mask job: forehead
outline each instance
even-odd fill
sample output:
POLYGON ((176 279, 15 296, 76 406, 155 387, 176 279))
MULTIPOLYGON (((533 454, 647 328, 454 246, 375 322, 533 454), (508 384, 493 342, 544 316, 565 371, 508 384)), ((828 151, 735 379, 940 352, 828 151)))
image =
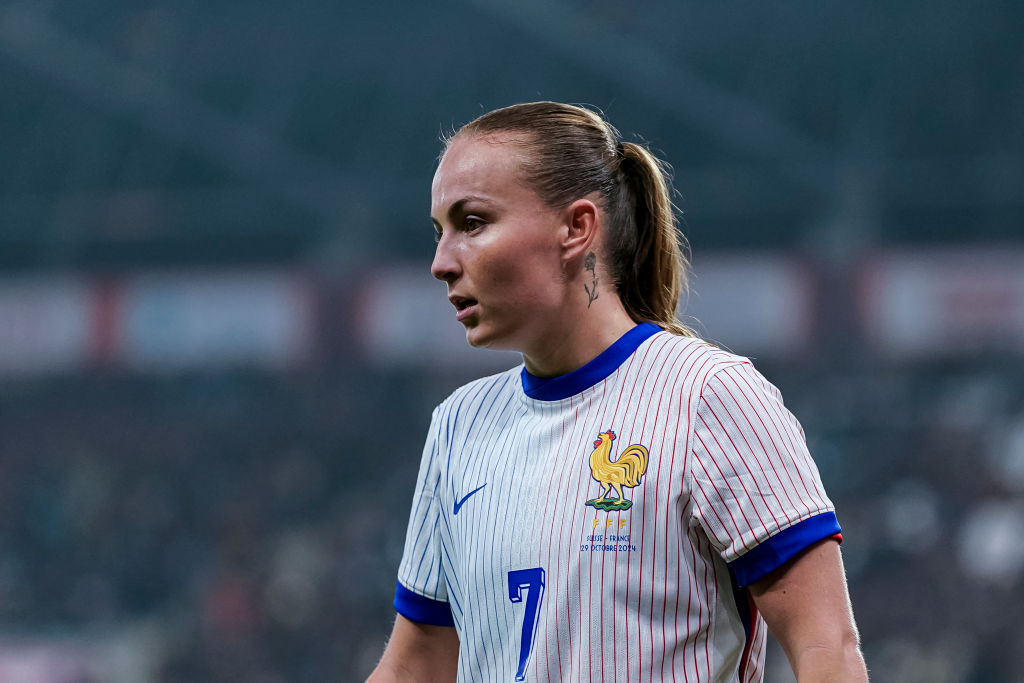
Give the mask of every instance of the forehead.
POLYGON ((523 181, 521 175, 521 164, 525 155, 522 136, 506 135, 456 136, 449 145, 435 173, 432 184, 431 210, 434 215, 445 212, 451 204, 467 196, 497 198, 526 192, 532 194, 523 181))

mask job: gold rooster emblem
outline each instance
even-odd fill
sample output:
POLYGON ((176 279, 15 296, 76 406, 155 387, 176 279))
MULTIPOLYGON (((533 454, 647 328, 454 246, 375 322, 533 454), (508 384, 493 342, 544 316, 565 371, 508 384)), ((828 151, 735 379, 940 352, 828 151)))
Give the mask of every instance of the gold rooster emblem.
POLYGON ((593 478, 603 487, 599 498, 586 501, 586 505, 607 511, 618 511, 630 509, 633 502, 623 497, 622 486, 630 488, 637 486, 646 472, 649 454, 647 448, 639 444, 631 445, 622 452, 616 460, 611 460, 612 442, 617 438, 613 430, 600 433, 594 442, 595 450, 590 454, 589 463, 593 478), (606 497, 614 487, 617 498, 606 497))

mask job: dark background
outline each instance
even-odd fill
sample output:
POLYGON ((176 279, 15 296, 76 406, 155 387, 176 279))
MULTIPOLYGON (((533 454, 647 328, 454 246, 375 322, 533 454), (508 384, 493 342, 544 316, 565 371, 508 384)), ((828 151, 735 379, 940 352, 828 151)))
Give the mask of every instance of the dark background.
MULTIPOLYGON (((1024 631, 1014 609, 1024 585, 1024 333, 939 353, 888 355, 870 343, 857 310, 861 272, 880 254, 969 253, 1024 262, 1024 8, 1014 2, 748 3, 441 0, 435 3, 50 1, 0 2, 0 285, 84 278, 104 292, 145 273, 289 272, 312 282, 314 317, 309 353, 286 365, 232 361, 152 370, 107 347, 76 362, 19 371, 17 354, 0 375, 0 681, 361 681, 379 657, 393 617, 390 602, 422 440, 432 407, 478 370, 477 361, 437 366, 425 355, 391 364, 366 351, 366 284, 397 263, 426 271, 433 247, 428 191, 442 134, 494 107, 549 98, 598 106, 628 139, 646 141, 671 163, 697 274, 704 254, 784 254, 814 273, 815 303, 810 342, 800 354, 764 354, 756 361, 801 420, 843 524, 851 592, 873 681, 986 682, 1017 680, 1024 665, 1024 631)), ((771 651, 768 680, 786 680, 784 657, 771 651)), ((416 343, 417 328, 396 326, 416 343)))

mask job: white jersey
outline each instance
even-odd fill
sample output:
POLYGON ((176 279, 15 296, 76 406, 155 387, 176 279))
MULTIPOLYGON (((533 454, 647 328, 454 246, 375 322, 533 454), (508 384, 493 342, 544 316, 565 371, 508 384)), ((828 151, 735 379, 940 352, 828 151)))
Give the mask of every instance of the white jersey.
POLYGON ((436 408, 423 455, 395 597, 396 610, 416 622, 455 626, 460 640, 458 681, 762 681, 766 628, 745 588, 816 541, 841 531, 799 427, 776 390, 745 360, 699 340, 671 335, 650 324, 640 324, 586 366, 557 379, 536 379, 521 367, 465 385, 436 408))

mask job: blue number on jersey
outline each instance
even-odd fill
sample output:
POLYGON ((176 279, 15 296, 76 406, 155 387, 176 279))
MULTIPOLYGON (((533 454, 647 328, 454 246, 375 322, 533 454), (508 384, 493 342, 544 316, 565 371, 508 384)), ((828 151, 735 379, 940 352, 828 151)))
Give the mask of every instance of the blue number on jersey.
POLYGON ((538 567, 526 569, 516 570, 508 572, 509 598, 513 603, 521 602, 523 589, 527 589, 526 610, 523 623, 519 661, 515 681, 521 681, 525 680, 525 672, 533 646, 538 622, 539 610, 543 597, 545 582, 545 572, 543 568, 538 567))

